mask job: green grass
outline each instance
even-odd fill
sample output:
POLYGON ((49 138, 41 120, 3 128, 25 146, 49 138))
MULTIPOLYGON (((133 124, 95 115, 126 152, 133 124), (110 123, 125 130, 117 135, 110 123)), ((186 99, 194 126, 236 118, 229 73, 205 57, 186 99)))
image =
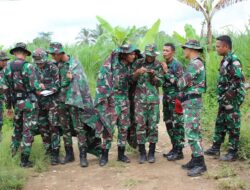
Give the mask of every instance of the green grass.
POLYGON ((34 163, 34 168, 30 169, 26 169, 22 168, 19 166, 20 162, 20 153, 19 153, 13 158, 12 159, 10 145, 11 143, 12 127, 12 122, 9 120, 5 119, 5 123, 3 127, 3 139, 0 145, 0 189, 3 190, 17 190, 21 189, 24 185, 29 175, 29 172, 42 172, 47 170, 48 166, 48 160, 45 156, 43 148, 40 137, 36 137, 34 142, 33 144, 31 158, 30 158, 34 163))

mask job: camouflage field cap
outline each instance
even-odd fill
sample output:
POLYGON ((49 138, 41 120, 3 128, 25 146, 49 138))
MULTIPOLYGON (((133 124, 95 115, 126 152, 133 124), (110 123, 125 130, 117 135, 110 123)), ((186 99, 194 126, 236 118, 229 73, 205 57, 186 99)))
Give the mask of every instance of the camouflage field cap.
POLYGON ((50 42, 49 50, 47 52, 50 54, 57 54, 64 53, 64 49, 61 43, 57 42, 52 42, 51 44, 50 42))
POLYGON ((32 57, 35 63, 38 64, 46 63, 48 60, 48 56, 47 52, 40 48, 36 48, 38 49, 34 49, 36 50, 32 52, 32 57))
POLYGON ((5 61, 9 60, 8 56, 7 56, 6 52, 2 51, 0 51, 0 61, 5 61))
POLYGON ((159 53, 158 51, 157 53, 157 46, 154 44, 149 44, 145 46, 144 56, 145 55, 155 57, 160 54, 159 53))
POLYGON ((25 54, 26 52, 28 57, 29 55, 30 57, 31 53, 27 48, 26 44, 22 42, 18 42, 20 43, 16 43, 15 47, 10 50, 10 54, 12 54, 13 55, 15 51, 19 51, 20 50, 25 52, 25 54))
POLYGON ((182 46, 183 49, 187 48, 196 50, 200 52, 203 52, 203 47, 201 47, 199 41, 195 40, 189 40, 183 45, 182 46))
POLYGON ((128 54, 134 52, 134 51, 138 51, 140 49, 136 49, 138 48, 134 45, 130 44, 125 44, 121 46, 115 50, 117 53, 123 53, 128 54))

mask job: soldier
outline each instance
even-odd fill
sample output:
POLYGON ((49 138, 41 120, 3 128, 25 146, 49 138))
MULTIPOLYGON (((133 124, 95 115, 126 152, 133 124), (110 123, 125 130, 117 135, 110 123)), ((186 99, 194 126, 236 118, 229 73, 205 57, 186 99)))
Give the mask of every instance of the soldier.
POLYGON ((184 158, 182 150, 184 145, 184 140, 185 136, 183 124, 183 113, 180 101, 179 94, 179 90, 177 86, 177 83, 180 77, 183 73, 183 68, 181 63, 177 61, 174 57, 175 51, 175 46, 171 43, 166 43, 163 48, 163 56, 167 62, 162 62, 162 66, 164 71, 163 96, 163 107, 164 119, 168 134, 170 138, 172 144, 172 148, 169 153, 162 155, 170 161, 179 160, 184 158))
POLYGON ((244 77, 240 60, 232 51, 232 42, 229 36, 224 35, 217 38, 216 45, 216 50, 219 56, 223 56, 220 66, 217 88, 218 104, 219 104, 218 113, 216 121, 212 147, 205 152, 206 155, 219 156, 220 154, 220 149, 221 145, 224 141, 227 132, 229 136, 229 146, 227 154, 223 156, 221 156, 220 160, 225 161, 235 161, 237 158, 237 153, 239 149, 240 131, 240 107, 243 102, 245 96, 244 85, 244 77))
POLYGON ((55 100, 57 91, 58 91, 60 86, 59 75, 59 71, 56 65, 48 61, 48 53, 38 47, 32 54, 33 59, 37 66, 37 69, 39 81, 42 88, 44 90, 50 91, 51 95, 42 94, 42 95, 38 97, 39 112, 38 115, 38 125, 43 141, 44 146, 47 154, 51 154, 51 164, 56 165, 60 163, 59 156, 60 143, 60 139, 59 128, 57 120, 55 100))
POLYGON ((94 109, 92 99, 90 93, 86 76, 81 64, 78 60, 73 57, 66 54, 61 44, 56 42, 50 44, 49 52, 53 58, 58 64, 60 76, 60 80, 61 86, 59 94, 59 115, 60 121, 63 131, 66 154, 63 164, 74 161, 74 156, 72 144, 72 139, 71 128, 72 124, 76 132, 78 141, 78 145, 80 154, 80 164, 83 168, 88 166, 87 155, 87 151, 97 151, 100 144, 100 139, 95 139, 95 129, 101 127, 101 123, 94 109))
POLYGON ((131 73, 130 64, 134 62, 136 55, 137 49, 133 45, 127 44, 120 47, 115 51, 111 55, 106 61, 99 71, 97 83, 95 105, 100 114, 104 116, 103 120, 105 120, 106 125, 102 130, 103 141, 102 148, 102 155, 100 161, 100 166, 106 165, 108 161, 108 153, 111 146, 112 139, 115 128, 116 125, 118 129, 118 161, 128 163, 130 162, 129 158, 125 155, 125 148, 127 139, 127 135, 128 129, 130 125, 130 107, 129 96, 130 82, 132 82, 132 77, 131 73))
POLYGON ((189 59, 190 62, 186 70, 182 76, 179 80, 177 84, 179 88, 183 93, 184 95, 182 98, 182 104, 184 111, 183 116, 184 114, 184 124, 186 137, 191 148, 192 152, 192 159, 186 164, 182 166, 183 169, 187 169, 188 171, 187 175, 193 177, 200 175, 207 170, 204 159, 204 154, 202 144, 202 139, 200 121, 200 116, 202 105, 202 93, 204 93, 206 89, 205 70, 205 65, 200 57, 200 53, 202 53, 203 49, 200 45, 198 41, 194 40, 188 40, 182 47, 184 50, 184 54, 185 58, 189 59))
POLYGON ((56 62, 56 66, 57 65, 59 70, 60 88, 57 98, 57 107, 60 124, 62 128, 63 134, 64 145, 66 154, 64 159, 62 160, 62 164, 66 164, 67 163, 72 162, 75 160, 73 151, 72 140, 71 128, 72 124, 70 110, 69 112, 69 108, 70 107, 65 104, 66 98, 66 94, 70 84, 70 80, 67 76, 67 72, 69 71, 69 67, 70 63, 69 64, 70 57, 67 55, 65 53, 61 43, 54 42, 50 44, 50 46, 48 52, 56 62))
POLYGON ((10 54, 14 55, 15 57, 14 61, 10 62, 7 67, 5 73, 5 81, 7 88, 6 97, 7 95, 7 114, 10 115, 12 106, 14 109, 14 122, 13 120, 14 132, 12 138, 12 156, 15 155, 21 143, 22 152, 21 153, 21 167, 32 167, 32 163, 29 159, 31 148, 33 141, 33 134, 32 130, 37 124, 37 111, 38 105, 37 101, 36 94, 39 95, 41 90, 36 74, 34 66, 26 61, 26 57, 31 55, 31 52, 26 49, 26 44, 22 43, 17 43, 14 48, 10 50, 10 54))
MULTIPOLYGON (((4 83, 4 75, 6 64, 9 59, 7 56, 7 55, 4 51, 0 51, 0 82, 1 88, 4 83)), ((3 89, 1 89, 0 94, 0 143, 2 139, 2 134, 3 118, 3 108, 4 96, 3 89)))
POLYGON ((163 80, 163 75, 161 66, 160 62, 155 58, 159 54, 156 50, 156 46, 151 44, 150 44, 145 47, 144 58, 137 60, 135 64, 135 70, 133 74, 133 80, 137 82, 134 101, 135 101, 135 120, 137 123, 136 131, 137 137, 137 142, 139 146, 139 150, 140 154, 139 159, 139 163, 143 164, 147 159, 145 144, 147 142, 151 143, 149 144, 148 163, 155 163, 155 148, 158 141, 158 126, 160 114, 159 113, 159 91, 158 87, 162 86, 163 80))

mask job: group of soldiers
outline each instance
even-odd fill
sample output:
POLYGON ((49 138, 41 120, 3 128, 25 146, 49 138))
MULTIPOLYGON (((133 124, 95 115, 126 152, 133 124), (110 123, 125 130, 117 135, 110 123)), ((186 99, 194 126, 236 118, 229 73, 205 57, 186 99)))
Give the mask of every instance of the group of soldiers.
MULTIPOLYGON (((204 51, 197 40, 188 40, 182 47, 184 51, 184 57, 190 61, 185 70, 182 65, 175 57, 175 45, 169 42, 163 45, 163 56, 166 61, 160 62, 155 58, 159 55, 155 44, 147 44, 143 53, 132 44, 125 44, 113 50, 98 72, 95 99, 92 101, 86 76, 82 64, 74 57, 66 53, 61 43, 55 42, 51 43, 48 50, 37 48, 32 54, 23 43, 18 43, 10 52, 15 58, 7 63, 9 59, 4 51, 0 51, 0 64, 1 114, 3 101, 6 105, 7 116, 14 116, 13 123, 14 129, 11 147, 13 156, 15 156, 21 145, 21 167, 32 167, 32 163, 29 159, 34 136, 40 133, 42 138, 46 153, 50 156, 52 165, 63 164, 75 161, 72 143, 72 135, 77 137, 80 155, 80 166, 88 167, 87 152, 100 157, 99 166, 105 166, 108 162, 108 157, 116 127, 118 131, 117 139, 118 153, 117 160, 128 164, 131 160, 125 155, 127 141, 133 148, 139 148, 139 164, 147 162, 154 163, 156 146, 158 139, 158 125, 160 118, 160 104, 159 87, 163 88, 163 113, 167 131, 173 148, 167 153, 162 154, 170 161, 184 159, 183 150, 186 137, 192 151, 191 160, 181 168, 188 170, 187 176, 199 176, 207 170, 204 158, 200 120, 202 105, 202 95, 206 90, 206 77, 205 64, 200 55, 204 51), (60 144, 60 135, 63 135, 64 145, 66 154, 63 160, 59 156, 60 144), (34 64, 27 62, 26 57, 32 55, 34 64), (49 60, 48 55, 52 56, 53 62, 49 60), (144 145, 149 144, 149 149, 144 145)), ((216 42, 216 49, 219 55, 223 57, 220 67, 218 82, 218 99, 219 107, 212 147, 205 152, 206 155, 220 156, 220 147, 224 140, 226 133, 229 133, 229 146, 228 153, 219 159, 226 161, 234 161, 237 157, 237 152, 239 148, 240 124, 240 108, 245 96, 243 75, 240 61, 232 51, 232 42, 229 36, 219 36, 216 42)), ((2 116, 0 124, 2 128, 2 116)))

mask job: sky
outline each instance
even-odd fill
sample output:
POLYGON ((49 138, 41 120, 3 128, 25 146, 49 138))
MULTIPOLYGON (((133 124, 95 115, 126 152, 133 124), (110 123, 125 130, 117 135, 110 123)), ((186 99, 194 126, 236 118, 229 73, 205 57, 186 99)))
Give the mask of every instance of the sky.
MULTIPOLYGON (((122 0, 44 0, 0 0, 0 16, 1 20, 0 37, 0 45, 6 47, 13 46, 17 41, 30 42, 37 36, 39 32, 53 32, 52 40, 70 44, 74 43, 75 39, 82 28, 87 28, 94 29, 97 23, 96 16, 100 16, 109 22, 113 26, 118 26, 126 27, 134 25, 138 27, 142 26, 146 26, 150 27, 157 19, 161 19, 161 24, 160 29, 171 35, 175 31, 184 35, 184 25, 189 24, 193 25, 199 35, 201 28, 201 24, 204 19, 202 13, 198 12, 190 7, 175 0, 122 0)), ((228 26, 235 31, 244 31, 245 26, 248 24, 250 17, 250 1, 246 1, 231 6, 221 10, 216 13, 213 19, 213 30, 219 33, 223 33, 228 26)))

